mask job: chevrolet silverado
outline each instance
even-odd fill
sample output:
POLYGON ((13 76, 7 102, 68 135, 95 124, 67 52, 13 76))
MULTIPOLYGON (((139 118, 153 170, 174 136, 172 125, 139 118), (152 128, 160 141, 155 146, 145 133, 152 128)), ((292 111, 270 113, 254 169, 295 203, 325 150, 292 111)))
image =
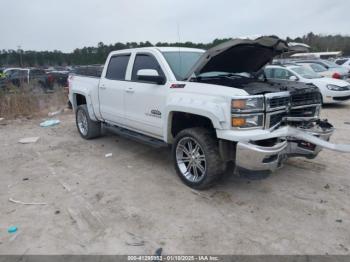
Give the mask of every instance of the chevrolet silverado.
POLYGON ((198 49, 170 47, 151 47, 114 51, 109 54, 100 77, 86 76, 75 74, 69 76, 69 96, 75 112, 77 129, 83 138, 90 139, 100 136, 102 127, 155 146, 171 145, 175 170, 184 183, 193 188, 203 189, 213 185, 229 166, 234 167, 234 172, 270 172, 280 167, 287 158, 297 156, 313 158, 324 148, 342 152, 350 152, 350 146, 330 143, 329 139, 334 131, 333 125, 319 118, 322 100, 318 88, 312 84, 267 79, 262 69, 276 56, 289 50, 287 43, 275 36, 266 36, 255 39, 233 39, 206 51, 198 49))

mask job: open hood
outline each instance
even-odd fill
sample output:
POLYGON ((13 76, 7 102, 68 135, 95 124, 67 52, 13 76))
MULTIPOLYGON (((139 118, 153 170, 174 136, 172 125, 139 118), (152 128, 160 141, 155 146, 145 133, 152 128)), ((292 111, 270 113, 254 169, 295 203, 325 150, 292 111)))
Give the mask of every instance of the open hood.
POLYGON ((190 71, 186 78, 187 79, 193 76, 193 74, 197 75, 208 72, 217 72, 240 73, 244 72, 253 73, 258 71, 276 56, 284 52, 288 51, 288 44, 284 41, 275 36, 263 36, 254 40, 248 39, 233 39, 218 45, 206 51, 200 58, 190 71))

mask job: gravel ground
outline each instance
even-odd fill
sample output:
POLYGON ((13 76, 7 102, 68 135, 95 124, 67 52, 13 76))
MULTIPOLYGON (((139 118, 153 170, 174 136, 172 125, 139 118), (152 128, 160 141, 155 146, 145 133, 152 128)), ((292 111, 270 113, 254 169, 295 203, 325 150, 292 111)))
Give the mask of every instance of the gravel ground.
MULTIPOLYGON (((315 160, 295 158, 288 161, 283 168, 263 180, 251 180, 232 176, 208 191, 195 191, 183 185, 174 172, 169 149, 155 149, 119 136, 109 135, 86 142, 77 134, 73 114, 67 113, 58 117, 61 121, 60 125, 50 128, 39 128, 40 119, 5 121, 0 121, 0 254, 152 254, 161 246, 164 254, 350 254, 350 155, 323 150, 315 160), (34 144, 18 144, 19 138, 39 136, 39 141, 34 144), (17 201, 43 203, 47 205, 26 205, 10 202, 10 198, 17 201), (18 232, 10 235, 7 230, 9 226, 18 226, 18 232), (113 153, 113 157, 105 158, 106 153, 113 153)), ((331 141, 350 144, 350 119, 349 115, 350 103, 325 107, 322 114, 332 122, 337 130, 331 141)))

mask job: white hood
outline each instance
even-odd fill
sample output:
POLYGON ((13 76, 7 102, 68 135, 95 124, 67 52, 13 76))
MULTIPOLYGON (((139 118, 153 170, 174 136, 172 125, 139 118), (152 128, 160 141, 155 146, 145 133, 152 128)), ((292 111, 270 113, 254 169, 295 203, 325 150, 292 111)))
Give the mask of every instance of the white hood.
POLYGON ((346 86, 350 86, 350 84, 347 82, 343 80, 331 78, 325 77, 321 77, 323 78, 311 79, 310 83, 311 82, 316 85, 319 84, 325 85, 329 84, 336 85, 342 87, 346 86))

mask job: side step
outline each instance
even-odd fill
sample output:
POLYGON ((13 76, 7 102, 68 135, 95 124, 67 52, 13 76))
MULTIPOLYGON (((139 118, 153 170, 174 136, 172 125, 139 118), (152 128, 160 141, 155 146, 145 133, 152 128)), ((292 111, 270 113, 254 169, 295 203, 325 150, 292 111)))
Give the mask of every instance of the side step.
POLYGON ((106 124, 103 124, 103 128, 113 133, 117 134, 135 141, 137 141, 151 146, 157 148, 167 147, 169 145, 168 144, 161 140, 145 135, 120 127, 108 124, 104 123, 106 124))

